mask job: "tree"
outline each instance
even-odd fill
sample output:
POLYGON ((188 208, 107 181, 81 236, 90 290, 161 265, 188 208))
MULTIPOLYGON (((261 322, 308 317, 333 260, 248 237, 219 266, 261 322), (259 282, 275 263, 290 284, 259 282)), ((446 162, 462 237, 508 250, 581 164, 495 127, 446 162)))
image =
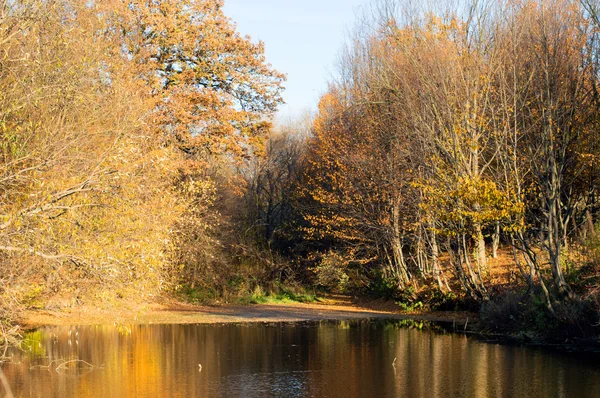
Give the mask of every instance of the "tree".
POLYGON ((9 291, 16 299, 41 286, 47 293, 63 291, 79 301, 87 289, 100 289, 103 295, 152 294, 192 276, 203 266, 206 252, 219 252, 223 246, 214 232, 227 223, 214 206, 218 192, 232 186, 240 177, 233 172, 245 159, 259 152, 270 125, 269 120, 281 98, 283 76, 266 64, 262 43, 256 44, 236 33, 234 24, 222 13, 222 1, 94 2, 21 0, 0 3, 0 135, 0 296, 9 291))
MULTIPOLYGON (((253 44, 249 37, 243 37, 235 31, 235 26, 222 12, 223 1, 207 0, 188 0, 182 1, 163 0, 154 2, 137 1, 118 3, 118 7, 112 22, 121 34, 125 54, 135 66, 132 72, 145 82, 154 98, 156 107, 151 121, 167 141, 172 140, 193 160, 205 160, 207 155, 226 155, 237 159, 247 157, 264 138, 269 126, 266 120, 281 102, 283 75, 273 70, 265 60, 263 43, 253 44)), ((109 4, 108 13, 114 4, 109 4)))

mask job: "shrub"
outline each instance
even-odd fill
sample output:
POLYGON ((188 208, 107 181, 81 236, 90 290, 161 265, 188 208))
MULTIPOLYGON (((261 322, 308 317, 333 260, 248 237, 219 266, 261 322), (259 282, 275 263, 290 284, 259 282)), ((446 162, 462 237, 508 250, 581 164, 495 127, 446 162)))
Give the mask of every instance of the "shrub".
POLYGON ((333 291, 345 292, 350 286, 350 278, 347 273, 348 261, 340 254, 334 251, 330 251, 323 255, 317 266, 312 269, 316 276, 316 283, 317 285, 333 291))

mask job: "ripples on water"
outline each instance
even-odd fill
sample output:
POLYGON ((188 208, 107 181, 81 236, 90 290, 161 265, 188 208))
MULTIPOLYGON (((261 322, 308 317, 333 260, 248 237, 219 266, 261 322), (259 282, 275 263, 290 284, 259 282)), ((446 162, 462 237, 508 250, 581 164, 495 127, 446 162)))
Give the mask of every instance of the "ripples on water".
POLYGON ((2 366, 17 397, 256 397, 368 397, 377 396, 424 397, 600 397, 600 362, 527 348, 483 343, 459 335, 430 332, 401 327, 400 321, 337 321, 300 324, 194 325, 157 325, 122 327, 103 326, 66 328, 62 327, 43 328, 27 335, 27 351, 14 353, 14 362, 2 366))

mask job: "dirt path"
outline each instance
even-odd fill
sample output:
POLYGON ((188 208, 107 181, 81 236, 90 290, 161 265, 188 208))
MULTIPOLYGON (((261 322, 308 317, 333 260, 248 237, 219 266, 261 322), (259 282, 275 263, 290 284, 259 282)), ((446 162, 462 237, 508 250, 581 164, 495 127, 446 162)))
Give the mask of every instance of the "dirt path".
POLYGON ((321 303, 305 304, 301 303, 248 305, 198 306, 174 302, 150 305, 142 308, 105 310, 86 306, 55 311, 38 310, 26 312, 23 317, 23 325, 29 328, 47 325, 75 325, 118 324, 203 324, 257 322, 287 322, 328 320, 373 319, 407 319, 442 322, 464 322, 469 314, 448 312, 428 314, 410 313, 401 313, 392 303, 372 302, 355 303, 349 298, 326 299, 321 303))

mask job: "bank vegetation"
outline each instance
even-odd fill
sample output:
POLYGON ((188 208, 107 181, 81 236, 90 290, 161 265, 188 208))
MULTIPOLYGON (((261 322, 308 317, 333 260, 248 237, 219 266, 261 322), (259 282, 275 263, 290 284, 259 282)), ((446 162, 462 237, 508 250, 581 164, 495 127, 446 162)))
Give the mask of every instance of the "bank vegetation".
POLYGON ((599 4, 593 0, 512 1, 472 0, 446 6, 407 1, 377 1, 368 6, 339 58, 337 75, 321 98, 318 112, 274 127, 271 122, 281 98, 285 77, 266 62, 263 45, 239 34, 217 0, 79 2, 75 0, 20 0, 0 2, 0 345, 18 340, 15 324, 24 308, 59 308, 90 303, 109 306, 124 301, 148 302, 166 294, 198 302, 231 301, 250 296, 297 294, 304 288, 391 297, 406 309, 479 309, 485 329, 599 336, 600 253, 598 180, 600 176, 599 4))

